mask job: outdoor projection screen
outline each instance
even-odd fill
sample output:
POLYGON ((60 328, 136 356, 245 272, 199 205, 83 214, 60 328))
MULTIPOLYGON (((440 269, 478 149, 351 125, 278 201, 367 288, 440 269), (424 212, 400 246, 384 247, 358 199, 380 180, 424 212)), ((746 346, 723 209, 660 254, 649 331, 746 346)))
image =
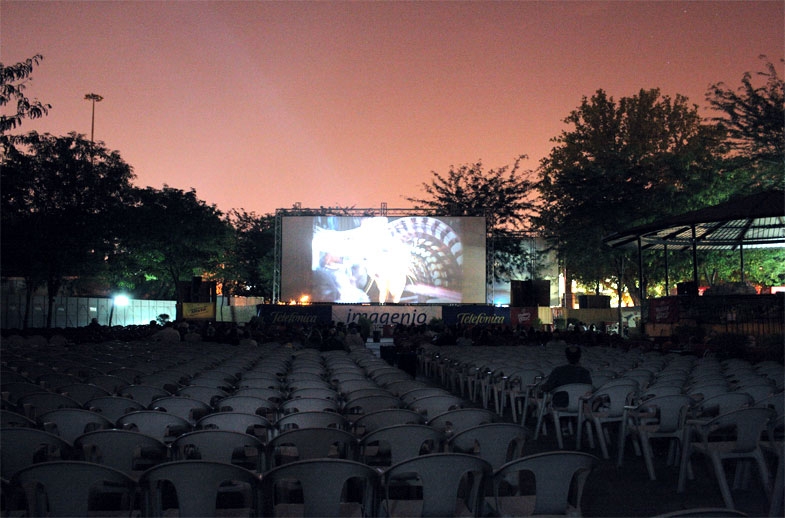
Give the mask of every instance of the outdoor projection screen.
POLYGON ((305 216, 283 216, 281 223, 281 301, 300 301, 306 296, 310 302, 339 303, 486 303, 485 219, 481 217, 437 217, 415 216, 390 217, 305 216))

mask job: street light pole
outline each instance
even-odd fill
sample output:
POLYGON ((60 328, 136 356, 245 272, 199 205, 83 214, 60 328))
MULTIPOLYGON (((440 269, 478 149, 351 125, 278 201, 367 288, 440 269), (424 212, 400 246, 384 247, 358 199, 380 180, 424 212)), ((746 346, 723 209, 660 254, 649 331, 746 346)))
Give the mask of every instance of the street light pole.
POLYGON ((84 99, 92 101, 92 107, 91 130, 91 146, 94 141, 94 133, 95 111, 95 103, 103 100, 102 96, 94 93, 90 93, 85 95, 84 99))

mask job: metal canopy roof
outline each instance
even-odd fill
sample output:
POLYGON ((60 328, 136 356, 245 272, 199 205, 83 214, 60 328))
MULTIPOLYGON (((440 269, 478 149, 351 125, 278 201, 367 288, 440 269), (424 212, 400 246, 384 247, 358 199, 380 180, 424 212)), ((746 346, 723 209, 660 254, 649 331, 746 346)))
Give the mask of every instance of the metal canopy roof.
POLYGON ((606 237, 603 242, 614 248, 637 247, 640 238, 641 249, 656 250, 670 249, 683 250, 693 249, 693 238, 695 249, 712 249, 765 248, 785 247, 785 193, 781 190, 773 190, 744 197, 735 198, 718 205, 667 218, 653 223, 632 228, 606 237))

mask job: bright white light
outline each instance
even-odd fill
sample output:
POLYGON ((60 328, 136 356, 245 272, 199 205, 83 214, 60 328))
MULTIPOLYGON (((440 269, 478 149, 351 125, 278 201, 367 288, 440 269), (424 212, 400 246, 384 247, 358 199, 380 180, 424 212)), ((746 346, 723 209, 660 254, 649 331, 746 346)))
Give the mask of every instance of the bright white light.
POLYGON ((130 300, 128 296, 124 295, 116 295, 113 300, 114 305, 117 306, 126 306, 129 304, 130 300))

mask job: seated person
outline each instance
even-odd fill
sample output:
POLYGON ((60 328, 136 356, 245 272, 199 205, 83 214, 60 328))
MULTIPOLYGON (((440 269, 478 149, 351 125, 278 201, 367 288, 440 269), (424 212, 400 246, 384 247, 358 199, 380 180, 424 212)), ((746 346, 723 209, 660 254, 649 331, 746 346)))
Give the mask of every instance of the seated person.
MULTIPOLYGON (((568 363, 554 368, 549 375, 541 387, 544 392, 552 392, 560 386, 575 383, 579 383, 592 384, 591 374, 588 369, 580 365, 581 349, 573 344, 565 348, 565 353, 568 363)), ((552 402, 554 406, 559 407, 564 406, 568 403, 567 394, 563 393, 555 393, 552 402)))

